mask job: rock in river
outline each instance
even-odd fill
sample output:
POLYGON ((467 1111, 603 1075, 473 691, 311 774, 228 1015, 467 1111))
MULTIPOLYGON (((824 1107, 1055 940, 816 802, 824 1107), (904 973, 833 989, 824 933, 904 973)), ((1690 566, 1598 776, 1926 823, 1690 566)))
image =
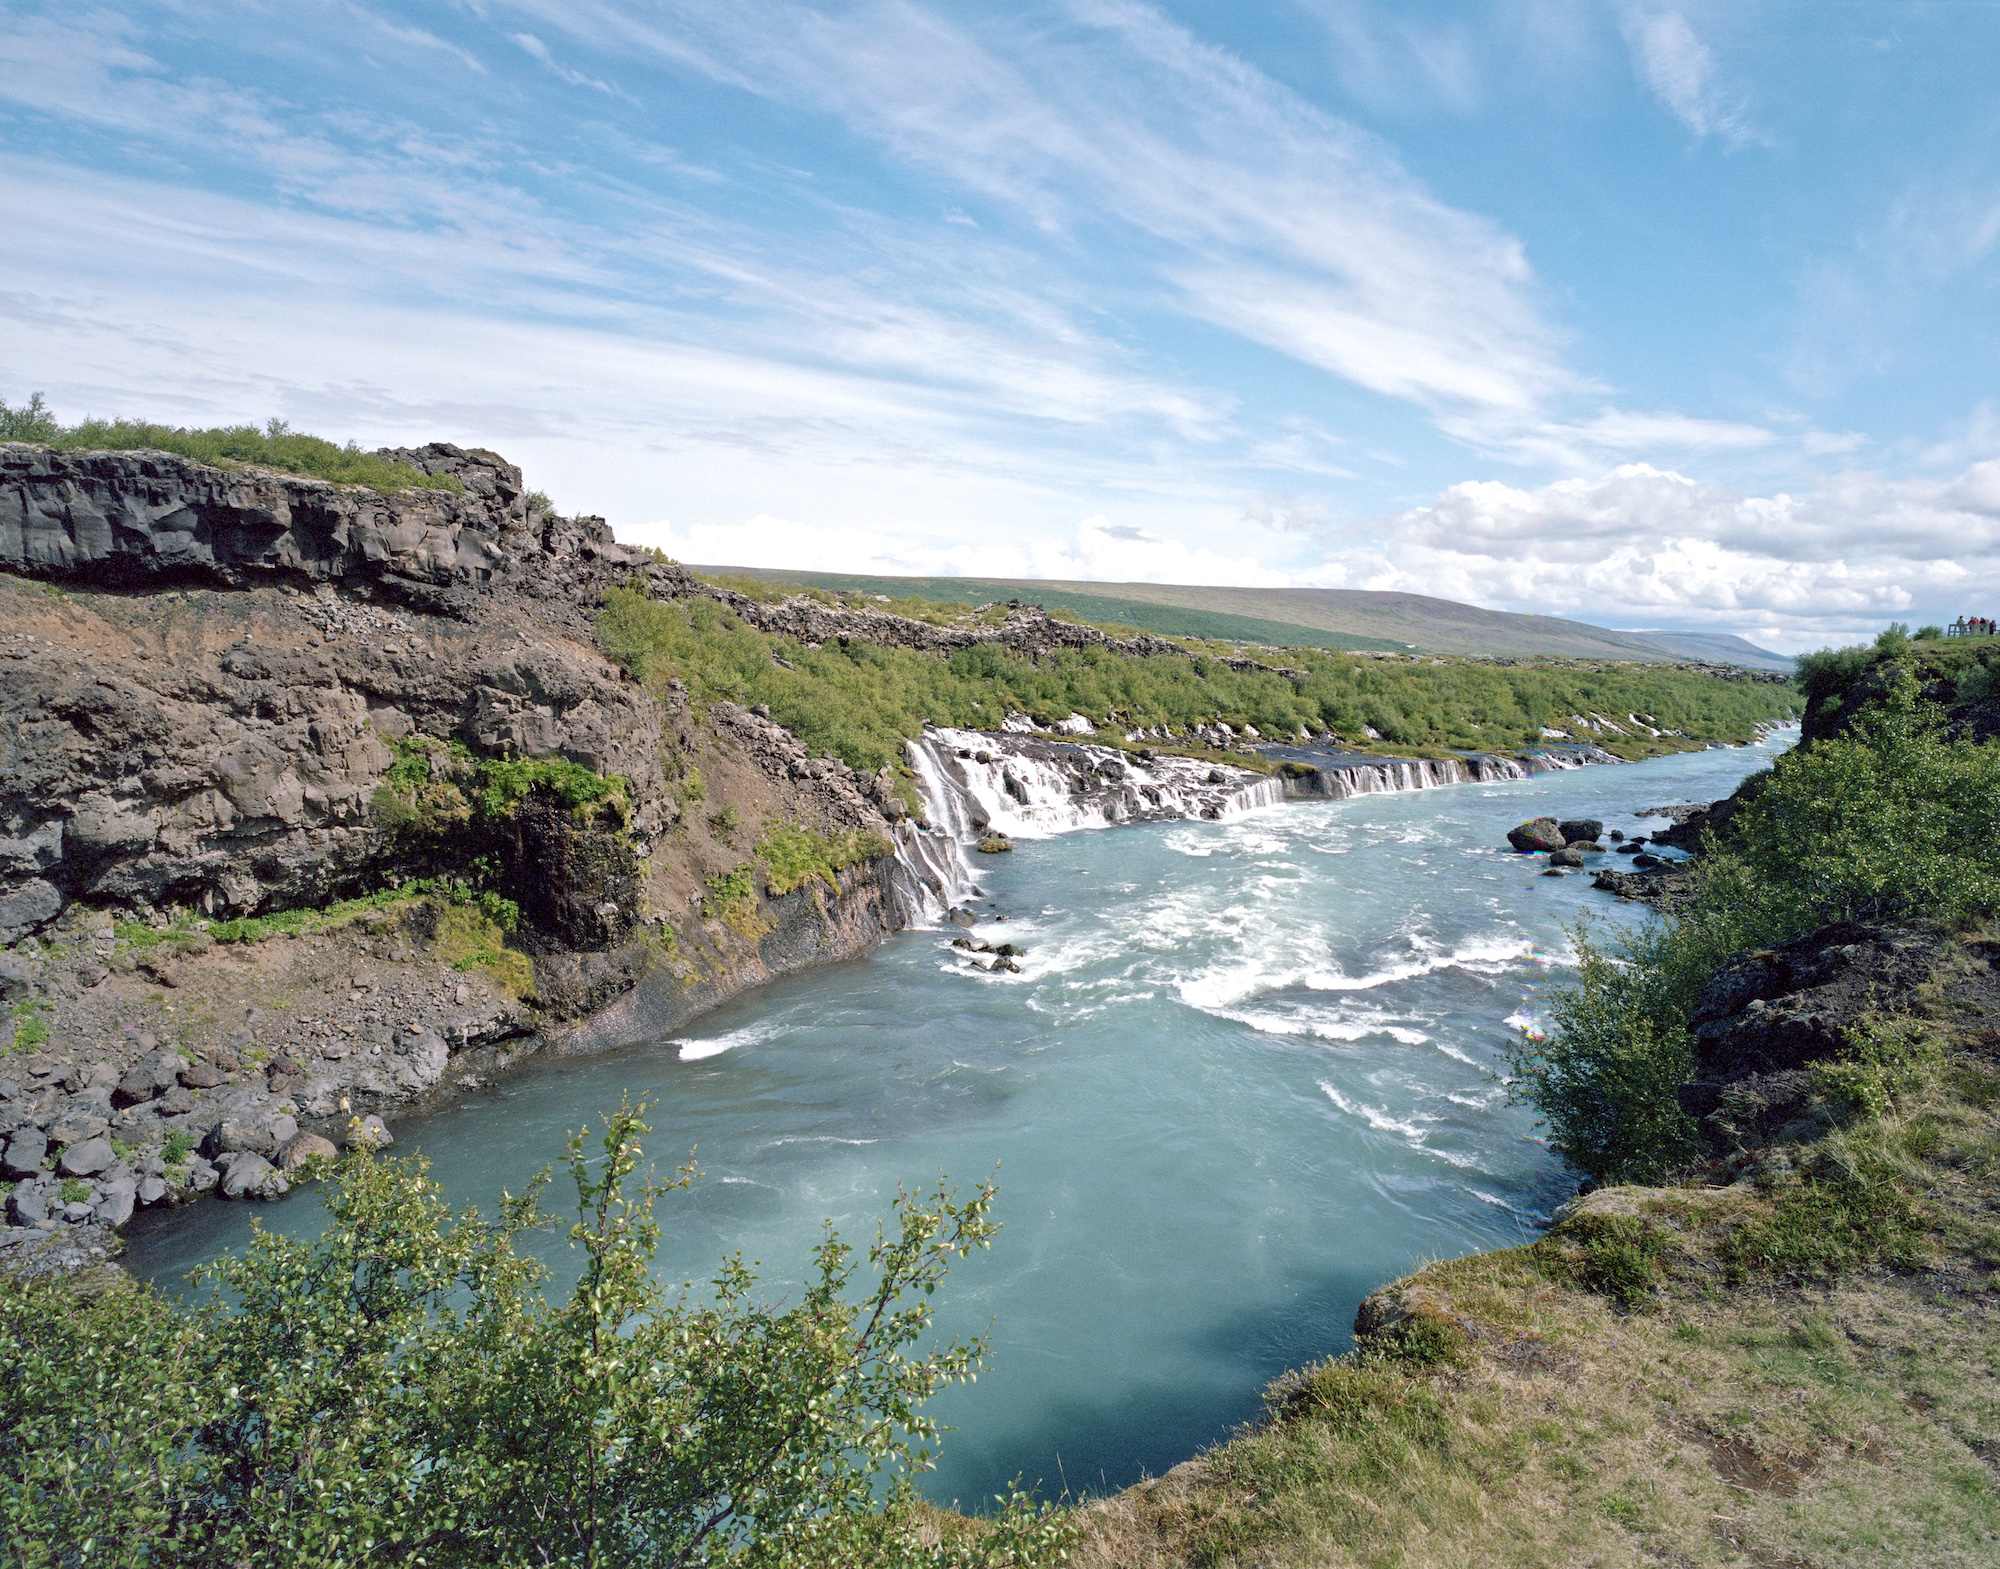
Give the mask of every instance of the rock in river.
POLYGON ((1518 851, 1528 853, 1561 849, 1567 842, 1555 818, 1541 818, 1525 822, 1508 832, 1509 843, 1518 851))
POLYGON ((330 1161, 337 1159, 338 1151, 330 1141, 316 1134, 301 1132, 286 1143, 280 1155, 280 1163, 285 1172, 293 1172, 310 1159, 321 1158, 330 1161))

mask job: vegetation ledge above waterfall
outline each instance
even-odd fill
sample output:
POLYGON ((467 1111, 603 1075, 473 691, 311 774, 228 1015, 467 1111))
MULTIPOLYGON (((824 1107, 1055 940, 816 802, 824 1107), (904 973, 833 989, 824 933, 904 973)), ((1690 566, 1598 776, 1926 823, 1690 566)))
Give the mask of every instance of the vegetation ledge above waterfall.
POLYGON ((1788 685, 1756 674, 1639 664, 1546 660, 1507 664, 1465 659, 1356 657, 1305 649, 1259 650, 1261 659, 1191 641, 1115 636, 1016 607, 963 607, 922 620, 825 595, 795 597, 775 607, 726 590, 712 596, 659 568, 608 592, 597 630, 606 652, 641 681, 680 680, 699 706, 719 699, 762 707, 809 746, 867 771, 898 763, 925 723, 996 730, 1011 713, 1052 725, 1082 714, 1098 740, 1121 746, 1139 740, 1201 742, 1219 723, 1237 738, 1330 740, 1346 749, 1407 757, 1443 757, 1468 752, 1512 753, 1553 739, 1591 741, 1640 757, 1658 749, 1750 740, 1761 726, 1793 716, 1796 701, 1788 685))

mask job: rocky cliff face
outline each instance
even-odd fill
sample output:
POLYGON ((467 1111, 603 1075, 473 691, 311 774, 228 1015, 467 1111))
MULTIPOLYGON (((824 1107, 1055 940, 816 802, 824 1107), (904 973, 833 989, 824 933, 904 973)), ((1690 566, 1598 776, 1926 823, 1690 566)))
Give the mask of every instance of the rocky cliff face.
MULTIPOLYGON (((62 453, 10 443, 0 447, 0 571, 7 612, 0 636, 0 943, 40 928, 74 901, 145 916, 172 903, 223 916, 326 901, 394 868, 409 852, 375 808, 398 742, 427 737, 458 743, 475 757, 559 758, 630 781, 632 844, 643 857, 682 814, 666 770, 683 766, 697 724, 671 691, 663 701, 633 685, 597 651, 591 620, 600 591, 645 565, 662 593, 710 592, 683 572, 616 544, 602 520, 557 518, 528 503, 518 470, 493 454, 442 445, 383 454, 461 482, 462 494, 412 490, 391 495, 258 471, 222 471, 160 453, 62 453)), ((807 785, 809 816, 848 826, 880 827, 871 788, 767 758, 788 785, 807 785)), ((591 857, 552 825, 537 836, 525 825, 503 849, 580 864, 591 857)), ((561 946, 592 946, 591 923, 554 900, 544 929, 561 946)))
POLYGON ((529 502, 519 469, 491 453, 439 444, 383 454, 429 473, 449 476, 462 486, 458 493, 428 489, 386 493, 250 468, 220 469, 159 452, 71 452, 0 443, 0 568, 50 580, 133 587, 185 582, 237 586, 262 580, 339 585, 356 583, 429 609, 468 612, 476 602, 465 589, 512 578, 524 587, 552 566, 543 586, 564 586, 568 566, 605 558, 622 565, 639 557, 618 547, 601 519, 562 519, 529 502))
POLYGON ((158 453, 67 453, 0 445, 0 947, 0 1157, 27 1193, 0 1240, 119 1223, 133 1206, 204 1189, 274 1192, 293 1141, 490 1073, 527 1050, 631 1041, 778 972, 864 952, 904 920, 887 859, 850 866, 838 892, 767 894, 750 852, 760 823, 793 823, 830 835, 888 831, 889 784, 818 757, 770 721, 726 705, 698 714, 675 683, 648 691, 605 660, 594 638, 601 591, 643 569, 661 594, 711 592, 681 571, 618 545, 600 520, 559 518, 530 503, 517 470, 492 454, 440 445, 386 455, 458 480, 461 490, 382 493, 258 471, 223 471, 158 453), (201 922, 321 909, 362 895, 389 901, 335 922, 308 921, 260 941, 214 941, 201 922), (478 905, 394 896, 394 886, 422 876, 468 879, 520 906, 520 922, 506 939, 478 905), (614 803, 577 805, 535 779, 617 777, 614 803), (712 881, 749 872, 753 895, 725 919, 711 898, 712 881), (62 1170, 64 1149, 114 1139, 97 1170, 62 1170), (91 1197, 49 1208, 62 1178, 88 1185, 91 1197), (176 1169, 165 1159, 175 1133, 195 1146, 176 1169), (602 1012, 635 987, 659 1001, 602 1012), (497 811, 478 802, 512 788, 497 811))
POLYGON ((1710 1156, 1727 1156, 1775 1143, 1811 1143, 1831 1126, 1832 1116, 1815 1082, 1814 1066, 1853 1055, 1855 1033, 1924 1010, 1959 1021, 2000 1018, 2000 996, 1986 943, 1957 944, 1943 931, 1912 925, 1867 925, 1841 922, 1768 949, 1734 956, 1714 970, 1699 994, 1693 1021, 1696 1077, 1676 1089, 1680 1106, 1698 1125, 1704 1149, 1710 1156))

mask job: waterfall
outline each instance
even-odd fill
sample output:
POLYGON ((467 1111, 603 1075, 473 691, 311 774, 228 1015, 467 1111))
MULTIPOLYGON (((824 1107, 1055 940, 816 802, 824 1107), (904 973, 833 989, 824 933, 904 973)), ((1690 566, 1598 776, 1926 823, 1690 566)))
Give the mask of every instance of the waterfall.
POLYGON ((1244 769, 1162 754, 1146 759, 1108 747, 1022 735, 932 728, 910 748, 928 800, 936 802, 931 817, 963 840, 995 834, 1012 839, 1030 839, 1116 823, 1187 818, 1218 820, 1283 801, 1282 781, 1244 769))
POLYGON ((1491 756, 1477 756, 1460 759, 1432 760, 1368 760, 1314 767, 1310 772, 1287 776, 1285 792, 1289 797, 1317 797, 1346 799, 1361 795, 1424 789, 1463 783, 1521 779, 1529 776, 1530 769, 1511 759, 1491 756))
POLYGON ((1143 759, 1118 749, 1028 732, 1024 722, 1000 733, 929 727, 905 748, 925 806, 924 823, 905 821, 896 828, 899 895, 912 925, 937 925, 976 891, 976 872, 968 850, 985 838, 1030 839, 1124 823, 1179 819, 1223 820, 1299 798, 1346 799, 1364 795, 1527 778, 1530 773, 1616 759, 1594 747, 1531 756, 1524 762, 1492 756, 1429 760, 1330 756, 1319 764, 1290 763, 1276 776, 1165 754, 1143 759))
POLYGON ((895 830, 896 859, 903 875, 898 882, 910 925, 936 926, 973 891, 975 881, 965 848, 980 837, 973 825, 971 800, 930 747, 928 733, 923 740, 907 743, 905 749, 924 804, 926 823, 904 820, 895 830))
POLYGON ((985 838, 1030 839, 1120 823, 1190 818, 1221 820, 1282 803, 1287 796, 1283 779, 1182 757, 1158 756, 1143 760, 1114 748, 1020 734, 930 728, 905 748, 926 809, 927 826, 906 822, 897 828, 896 851, 906 915, 913 924, 935 925, 972 892, 977 877, 967 851, 985 838))

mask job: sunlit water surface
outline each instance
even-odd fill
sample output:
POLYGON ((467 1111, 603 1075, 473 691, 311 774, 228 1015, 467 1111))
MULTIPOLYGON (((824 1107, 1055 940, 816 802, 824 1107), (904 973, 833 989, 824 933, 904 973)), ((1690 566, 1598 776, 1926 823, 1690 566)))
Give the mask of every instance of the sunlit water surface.
MULTIPOLYGON (((704 1180, 664 1203, 663 1277, 705 1279, 728 1250, 763 1260, 774 1293, 795 1285, 824 1218, 863 1241, 901 1184, 998 1177, 1001 1236, 952 1274, 938 1322, 945 1334, 991 1333, 991 1363, 976 1385, 941 1395, 932 1410, 955 1427, 924 1490, 971 1505, 1019 1476, 1048 1490, 1114 1488, 1183 1460, 1253 1413, 1274 1374, 1343 1348, 1360 1298, 1422 1260, 1519 1242, 1572 1189, 1498 1079, 1505 1046, 1565 975, 1566 928, 1586 912, 1622 924, 1643 912, 1506 850, 1503 831, 1529 815, 1594 816, 1631 834, 1659 825, 1636 808, 1723 795, 1790 738, 1762 746, 1400 795, 1283 805, 1224 823, 1172 823, 1068 834, 982 861, 984 936, 1028 949, 1020 976, 973 974, 947 945, 953 931, 904 933, 868 959, 779 982, 706 1016, 683 1037, 594 1059, 539 1064, 430 1118, 398 1124, 398 1152, 421 1151, 454 1197, 489 1205, 557 1155, 566 1131, 597 1122, 628 1091, 654 1102, 649 1150, 663 1174, 697 1150, 704 1180)), ((303 1190, 272 1206, 208 1204, 143 1229, 128 1255, 135 1270, 164 1284, 245 1238, 251 1220, 302 1234, 322 1224, 318 1198, 303 1190)), ((574 1254, 556 1237, 538 1240, 560 1283, 573 1279, 574 1254)))

